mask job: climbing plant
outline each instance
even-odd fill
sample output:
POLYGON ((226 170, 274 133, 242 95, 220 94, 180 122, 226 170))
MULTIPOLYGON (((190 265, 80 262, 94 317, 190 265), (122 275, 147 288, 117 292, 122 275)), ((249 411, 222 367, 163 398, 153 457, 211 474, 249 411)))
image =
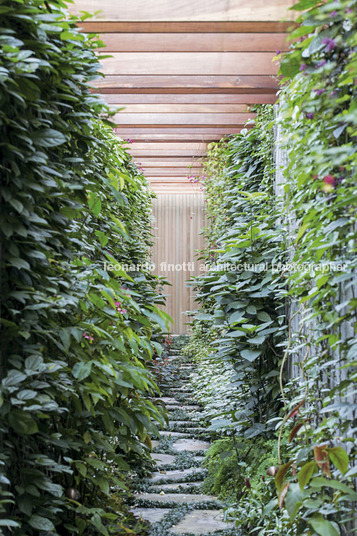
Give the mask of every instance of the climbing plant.
POLYGON ((155 306, 160 300, 154 279, 146 265, 150 240, 150 194, 147 183, 116 136, 100 119, 109 112, 102 101, 90 91, 89 83, 97 74, 100 58, 95 53, 98 42, 77 30, 74 18, 69 18, 60 0, 23 2, 7 0, 0 4, 0 88, 1 208, 0 221, 1 243, 1 385, 0 398, 1 530, 15 535, 54 534, 127 534, 121 506, 128 473, 138 469, 150 450, 150 436, 157 433, 156 424, 164 421, 162 411, 147 398, 158 389, 147 366, 154 352, 162 352, 155 335, 166 329, 165 316, 155 306))
MULTIPOLYGON (((279 430, 277 445, 277 466, 272 468, 278 493, 278 501, 261 485, 252 486, 233 511, 239 525, 254 534, 349 535, 355 531, 354 510, 356 466, 355 422, 356 416, 355 382, 356 326, 356 223, 355 219, 356 149, 356 2, 301 0, 292 9, 304 11, 291 35, 292 47, 287 54, 279 57, 284 78, 278 122, 283 131, 282 143, 288 158, 282 192, 275 196, 271 172, 272 145, 265 136, 269 122, 262 125, 258 114, 257 129, 243 132, 211 149, 212 181, 209 171, 204 181, 210 220, 206 232, 209 247, 205 254, 206 261, 211 264, 208 273, 197 283, 203 308, 196 317, 195 337, 204 331, 206 352, 201 353, 205 368, 217 358, 232 363, 239 375, 228 380, 239 385, 235 403, 248 408, 250 419, 240 421, 241 412, 221 422, 217 419, 217 429, 227 435, 238 429, 249 440, 250 430, 262 433, 254 424, 261 424, 256 392, 262 392, 261 406, 267 411, 272 384, 275 396, 279 398, 276 379, 280 376, 282 413, 268 422, 279 430), (243 262, 259 259, 259 254, 271 263, 282 262, 281 274, 266 271, 265 279, 256 273, 250 274, 243 262), (215 266, 223 259, 243 264, 243 273, 221 271, 215 266), (261 328, 258 310, 268 314, 271 325, 261 328), (261 369, 253 370, 264 355, 263 377, 259 376, 261 369), (286 374, 292 365, 297 376, 289 381, 286 374), (267 331, 274 328, 272 346, 267 331), (259 339, 260 328, 268 336, 263 340, 259 339), (285 209, 279 202, 285 196, 285 209), (282 321, 289 329, 282 332, 282 321), (246 524, 243 512, 249 512, 246 524), (261 378, 270 379, 266 385, 261 378), (282 301, 288 309, 281 308, 282 301)), ((213 368, 205 379, 193 379, 204 401, 213 396, 214 372, 213 368)), ((233 390, 221 385, 222 397, 227 392, 231 396, 233 390)), ((224 456, 218 463, 222 473, 225 465, 224 456)))
POLYGON ((282 58, 281 72, 285 77, 286 84, 281 96, 281 124, 286 133, 285 145, 289 160, 285 175, 287 204, 286 208, 296 221, 295 229, 290 230, 294 253, 293 263, 305 262, 309 269, 294 271, 289 278, 289 296, 295 301, 301 324, 298 331, 293 330, 288 353, 292 361, 298 360, 302 377, 297 390, 292 387, 287 394, 287 406, 284 421, 291 430, 289 453, 277 476, 280 505, 286 504, 292 521, 297 521, 297 534, 350 534, 351 502, 357 498, 350 485, 357 473, 354 463, 356 452, 355 433, 356 411, 355 399, 356 253, 356 90, 355 81, 357 72, 356 51, 357 4, 353 1, 328 2, 300 1, 293 9, 306 10, 299 18, 300 26, 290 35, 295 41, 290 52, 282 58))
POLYGON ((283 321, 279 291, 281 284, 279 278, 274 276, 272 265, 280 258, 282 237, 277 220, 277 215, 273 200, 272 107, 262 107, 258 113, 257 127, 246 129, 228 141, 224 141, 217 146, 211 146, 204 181, 207 203, 207 210, 210 223, 206 231, 208 247, 205 256, 210 269, 197 280, 198 296, 203 305, 203 310, 196 317, 197 321, 207 322, 216 329, 216 337, 211 341, 214 352, 212 359, 233 362, 236 396, 241 399, 240 407, 233 412, 222 409, 223 420, 214 422, 217 427, 228 424, 238 432, 254 437, 274 426, 268 422, 276 414, 279 404, 277 397, 279 390, 276 368, 282 351, 278 346, 282 339, 283 321))

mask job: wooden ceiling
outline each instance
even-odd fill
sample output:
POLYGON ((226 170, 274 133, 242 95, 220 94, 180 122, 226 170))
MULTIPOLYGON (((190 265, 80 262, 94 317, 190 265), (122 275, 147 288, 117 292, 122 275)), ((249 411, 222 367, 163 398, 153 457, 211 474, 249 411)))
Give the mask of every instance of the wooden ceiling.
POLYGON ((108 103, 125 108, 114 117, 119 126, 116 131, 121 138, 134 140, 129 149, 157 192, 189 192, 198 187, 188 181, 187 176, 199 174, 208 143, 231 133, 239 132, 247 120, 254 119, 255 114, 249 110, 249 106, 260 103, 274 103, 278 87, 277 65, 271 62, 277 50, 287 50, 286 34, 295 13, 287 9, 297 2, 293 0, 182 0, 102 0, 99 4, 94 0, 76 0, 69 10, 73 13, 101 11, 80 25, 83 31, 98 33, 106 46, 103 50, 112 57, 102 61, 105 78, 94 83, 108 103))

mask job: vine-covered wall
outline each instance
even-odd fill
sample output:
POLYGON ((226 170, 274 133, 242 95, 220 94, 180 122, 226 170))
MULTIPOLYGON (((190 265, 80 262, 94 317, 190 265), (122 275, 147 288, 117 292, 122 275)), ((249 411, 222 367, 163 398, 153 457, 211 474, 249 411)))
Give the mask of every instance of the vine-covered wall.
POLYGON ((139 471, 143 460, 149 457, 150 435, 156 435, 156 424, 163 421, 162 412, 147 397, 158 390, 149 368, 152 355, 162 350, 156 336, 166 329, 165 316, 155 305, 161 300, 156 289, 156 280, 145 267, 150 243, 150 211, 151 195, 146 181, 112 131, 99 117, 108 113, 105 104, 90 92, 89 83, 97 74, 100 59, 95 55, 96 41, 77 31, 74 19, 68 20, 61 1, 42 2, 34 0, 25 3, 9 0, 1 3, 0 35, 1 57, 0 63, 1 201, 0 227, 1 237, 1 388, 0 397, 1 531, 17 535, 52 534, 94 534, 123 533, 122 500, 129 471, 139 471), (122 270, 120 263, 134 265, 129 271, 122 270))
POLYGON ((206 407, 206 414, 218 439, 208 455, 209 478, 207 490, 229 496, 233 507, 228 511, 239 527, 253 535, 350 535, 356 526, 353 503, 356 499, 356 373, 356 95, 356 1, 318 3, 314 0, 302 0, 293 9, 305 11, 298 20, 301 24, 290 36, 293 42, 290 53, 277 56, 284 77, 277 119, 273 119, 272 110, 260 108, 255 128, 211 146, 203 184, 206 193, 209 224, 205 231, 210 247, 204 254, 211 267, 207 275, 196 280, 202 307, 197 315, 187 353, 197 353, 201 372, 193 378, 193 383, 206 407), (275 184, 274 172, 273 127, 278 124, 283 133, 281 143, 286 156, 283 184, 275 184), (270 469, 258 463, 260 449, 270 451, 270 469), (288 377, 292 366, 296 377, 288 377))

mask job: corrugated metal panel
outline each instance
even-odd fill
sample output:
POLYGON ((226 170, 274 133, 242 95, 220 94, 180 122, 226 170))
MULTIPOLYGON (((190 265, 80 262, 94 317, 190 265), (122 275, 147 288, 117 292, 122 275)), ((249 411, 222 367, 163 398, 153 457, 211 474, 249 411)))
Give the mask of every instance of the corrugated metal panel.
POLYGON ((200 193, 159 193, 153 203, 154 229, 155 243, 152 249, 152 260, 156 267, 155 274, 165 277, 173 286, 165 286, 165 292, 167 296, 166 305, 164 309, 173 319, 173 324, 171 331, 176 334, 188 333, 187 323, 189 319, 183 312, 196 308, 193 289, 188 286, 187 282, 190 277, 199 274, 202 261, 198 261, 196 251, 203 248, 204 242, 200 232, 205 223, 204 206, 204 196, 200 193))

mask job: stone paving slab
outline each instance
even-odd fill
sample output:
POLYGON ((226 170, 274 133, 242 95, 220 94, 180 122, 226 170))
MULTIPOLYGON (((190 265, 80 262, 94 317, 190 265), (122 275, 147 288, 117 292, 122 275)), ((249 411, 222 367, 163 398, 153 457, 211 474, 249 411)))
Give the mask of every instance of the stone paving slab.
POLYGON ((154 501, 158 503, 164 503, 169 501, 178 504, 203 502, 216 500, 216 498, 210 495, 200 494, 188 494, 170 493, 162 495, 159 493, 149 493, 145 492, 137 495, 136 498, 142 500, 154 501))
POLYGON ((176 425, 190 428, 192 427, 190 426, 191 424, 193 429, 195 427, 197 423, 191 420, 190 421, 180 420, 175 421, 171 420, 168 423, 169 427, 170 426, 176 425))
POLYGON ((170 436, 174 438, 175 437, 187 437, 188 433, 172 431, 161 431, 160 434, 160 436, 166 437, 170 437, 170 436))
POLYGON ((155 398, 152 400, 157 401, 161 401, 168 405, 173 404, 179 404, 180 402, 176 399, 173 397, 161 397, 159 398, 155 398))
POLYGON ((200 406, 198 405, 192 405, 186 404, 188 405, 181 404, 183 405, 175 404, 170 404, 169 408, 166 409, 182 409, 186 411, 191 411, 200 409, 200 406))
POLYGON ((176 441, 173 445, 173 449, 178 452, 187 451, 207 450, 210 446, 210 443, 206 441, 203 441, 195 439, 190 439, 186 438, 184 439, 180 439, 176 441))
POLYGON ((186 482, 178 483, 162 484, 157 486, 157 489, 161 491, 162 490, 163 491, 175 489, 183 489, 188 488, 192 486, 196 487, 200 487, 203 483, 203 481, 199 481, 197 482, 186 482))
POLYGON ((136 508, 132 510, 132 512, 136 517, 141 518, 151 523, 154 523, 160 521, 170 510, 170 508, 136 508))
POLYGON ((164 472, 156 472, 152 473, 152 476, 148 479, 150 483, 153 483, 162 480, 183 480, 187 477, 202 471, 202 468, 193 467, 192 468, 181 470, 168 470, 164 472))
POLYGON ((174 462, 176 458, 175 456, 169 454, 153 453, 151 456, 153 460, 157 463, 158 466, 163 465, 170 464, 174 463, 174 462))
POLYGON ((231 528, 233 524, 223 522, 223 514, 222 510, 196 510, 189 513, 176 525, 169 530, 178 534, 193 533, 197 535, 203 535, 210 534, 216 531, 231 528))

